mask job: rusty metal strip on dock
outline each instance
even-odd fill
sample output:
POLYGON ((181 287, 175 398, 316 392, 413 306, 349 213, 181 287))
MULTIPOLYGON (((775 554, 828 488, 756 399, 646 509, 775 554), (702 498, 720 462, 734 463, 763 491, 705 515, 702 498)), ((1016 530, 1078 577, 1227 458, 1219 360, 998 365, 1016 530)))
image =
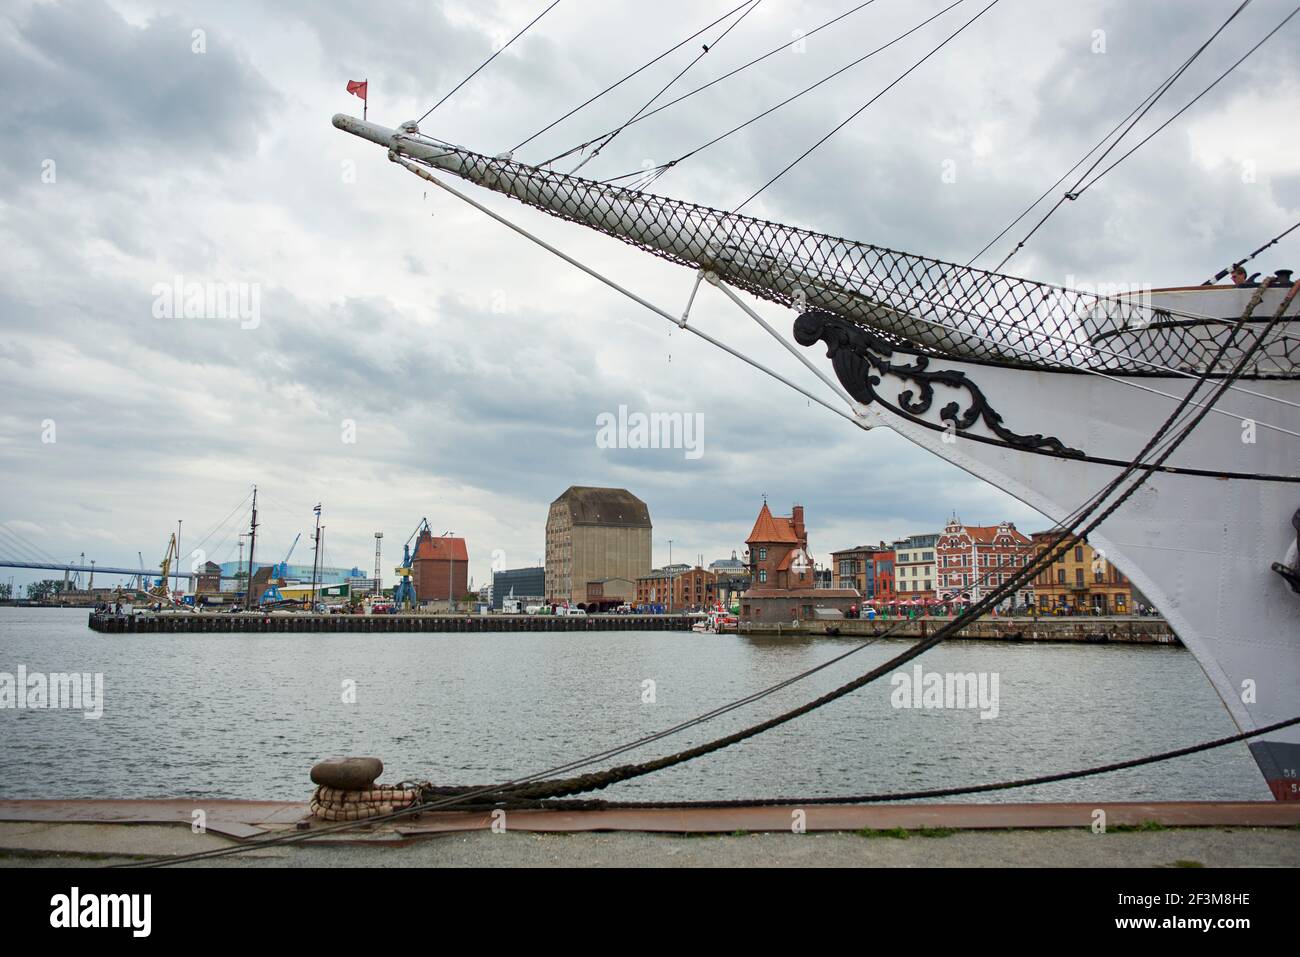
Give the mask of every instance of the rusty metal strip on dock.
MULTIPOLYGON (((807 831, 876 830, 938 828, 972 829, 1092 827, 1096 810, 1105 810, 1107 828, 1157 824, 1167 827, 1300 827, 1300 802, 1205 802, 1135 802, 978 804, 825 805, 800 809, 764 806, 674 809, 614 808, 599 810, 512 810, 504 813, 508 830, 566 832, 618 830, 672 833, 714 833, 737 831, 791 831, 795 810, 802 810, 807 831)), ((0 800, 0 821, 23 822, 125 824, 191 824, 194 809, 205 810, 207 830, 240 839, 292 828, 309 816, 305 802, 174 799, 131 800, 0 800)), ((403 836, 490 829, 493 819, 490 812, 441 811, 394 823, 390 832, 403 836)))
POLYGON ((194 811, 203 810, 206 830, 239 839, 253 838, 275 829, 290 827, 307 816, 310 808, 306 802, 180 799, 93 800, 54 799, 50 800, 0 800, 0 822, 86 823, 97 824, 192 824, 194 811))
MULTIPOLYGON (((678 833, 749 831, 791 831, 796 809, 804 812, 803 824, 808 831, 829 831, 939 828, 976 829, 1092 827, 1095 810, 1105 810, 1107 828, 1139 826, 1153 822, 1168 827, 1228 826, 1285 827, 1300 825, 1300 802, 1192 802, 1100 803, 840 805, 815 806, 804 809, 765 806, 676 809, 614 809, 579 811, 518 810, 506 812, 507 829, 530 831, 578 831, 623 830, 678 833)), ((395 830, 404 835, 450 831, 486 829, 493 823, 488 813, 440 812, 423 815, 418 821, 399 823, 395 830)))

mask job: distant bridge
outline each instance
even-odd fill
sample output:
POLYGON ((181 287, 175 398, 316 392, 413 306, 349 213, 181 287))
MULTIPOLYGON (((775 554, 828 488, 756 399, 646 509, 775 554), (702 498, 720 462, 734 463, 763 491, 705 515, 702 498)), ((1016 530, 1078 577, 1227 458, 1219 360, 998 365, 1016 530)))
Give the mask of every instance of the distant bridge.
MULTIPOLYGON (((161 578, 161 571, 158 567, 142 569, 138 568, 125 568, 97 565, 67 564, 0 560, 0 568, 15 568, 79 573, 78 572, 138 577, 143 574, 146 578, 161 578)), ((177 570, 170 570, 167 579, 182 578, 193 582, 201 573, 177 570)), ((233 580, 238 576, 222 574, 219 578, 233 580)))

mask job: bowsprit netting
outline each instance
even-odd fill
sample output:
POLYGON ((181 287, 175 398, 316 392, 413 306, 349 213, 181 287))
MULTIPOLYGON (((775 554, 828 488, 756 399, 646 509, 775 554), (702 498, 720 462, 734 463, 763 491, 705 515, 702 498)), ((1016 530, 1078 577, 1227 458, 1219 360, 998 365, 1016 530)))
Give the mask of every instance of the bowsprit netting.
MULTIPOLYGON (((1158 369, 1203 372, 1217 355, 1225 369, 1242 356, 1243 345, 1220 352, 1229 328, 1218 319, 1155 305, 1142 290, 1101 295, 1005 275, 802 229, 484 155, 425 137, 409 124, 387 142, 395 154, 503 194, 562 219, 579 223, 675 263, 712 271, 731 286, 794 309, 823 308, 865 326, 891 346, 929 355, 1035 369, 1078 370, 1134 374, 1158 369)), ((1293 377, 1300 373, 1300 342, 1283 335, 1258 352, 1243 377, 1293 377)), ((357 121, 339 116, 335 122, 350 130, 357 121)), ((373 127, 362 134, 376 140, 373 127)))

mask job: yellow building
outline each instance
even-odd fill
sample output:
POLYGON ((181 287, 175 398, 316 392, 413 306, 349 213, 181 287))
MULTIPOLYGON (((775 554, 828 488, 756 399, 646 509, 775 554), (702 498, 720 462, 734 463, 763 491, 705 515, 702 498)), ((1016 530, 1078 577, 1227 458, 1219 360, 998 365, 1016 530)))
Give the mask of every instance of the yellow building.
MULTIPOLYGON (((1134 612, 1133 590, 1130 581, 1098 551, 1085 541, 1072 538, 1064 553, 1036 577, 1034 589, 1039 614, 1091 614, 1126 615, 1134 612)), ((1032 534, 1036 556, 1061 541, 1062 532, 1049 531, 1032 534)))

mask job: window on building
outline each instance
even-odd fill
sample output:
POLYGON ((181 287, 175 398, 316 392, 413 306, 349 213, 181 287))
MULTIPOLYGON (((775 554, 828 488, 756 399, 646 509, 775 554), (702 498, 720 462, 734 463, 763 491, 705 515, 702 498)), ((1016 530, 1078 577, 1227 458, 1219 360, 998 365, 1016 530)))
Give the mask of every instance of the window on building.
POLYGON ((1084 573, 1082 568, 1075 568, 1075 584, 1081 586, 1084 584, 1084 573))
POLYGON ((768 579, 768 574, 766 569, 760 569, 759 574, 759 579, 760 583, 766 583, 768 579))
POLYGON ((1059 584, 1065 584, 1066 580, 1066 573, 1064 568, 1059 568, 1061 569, 1057 569, 1057 580, 1059 584))
POLYGON ((759 560, 766 560, 768 556, 767 555, 767 548, 762 546, 759 550, 759 560))
POLYGON ((1080 563, 1084 561, 1083 552, 1083 546, 1076 546, 1074 550, 1074 557, 1075 561, 1080 563))

